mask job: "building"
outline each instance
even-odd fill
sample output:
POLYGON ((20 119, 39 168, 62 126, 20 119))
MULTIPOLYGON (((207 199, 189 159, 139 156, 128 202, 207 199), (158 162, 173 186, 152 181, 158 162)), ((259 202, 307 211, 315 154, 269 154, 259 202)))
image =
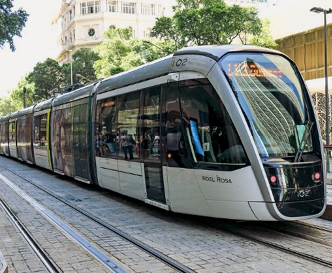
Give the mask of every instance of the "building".
POLYGON ((267 10, 273 7, 279 3, 277 2, 281 0, 224 0, 225 3, 229 5, 249 6, 253 6, 257 7, 260 13, 264 13, 267 10))
POLYGON ((60 33, 57 38, 58 50, 59 53, 56 58, 59 63, 63 63, 67 62, 71 59, 71 55, 80 48, 93 48, 101 43, 103 39, 103 33, 109 29, 122 28, 129 27, 132 31, 132 38, 148 38, 155 23, 156 18, 164 15, 170 17, 175 0, 170 0, 166 1, 160 0, 100 0, 96 1, 76 0, 62 0, 61 10, 53 21, 53 24, 57 25, 60 33))

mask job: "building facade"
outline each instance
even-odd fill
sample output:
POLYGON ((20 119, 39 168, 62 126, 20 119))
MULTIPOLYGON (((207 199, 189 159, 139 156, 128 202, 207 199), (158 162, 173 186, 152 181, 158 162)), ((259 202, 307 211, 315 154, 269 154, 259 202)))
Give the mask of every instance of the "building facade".
POLYGON ((225 3, 229 5, 249 6, 253 6, 257 7, 260 12, 263 12, 268 9, 278 4, 278 0, 224 0, 225 3))
MULTIPOLYGON (((297 65, 303 77, 306 81, 314 103, 316 111, 318 117, 323 138, 326 139, 326 127, 325 123, 326 115, 326 109, 325 105, 326 101, 325 92, 325 67, 324 44, 324 27, 323 26, 291 35, 277 40, 277 49, 283 52, 291 58, 297 65)), ((328 50, 327 68, 329 85, 329 96, 328 100, 329 104, 329 116, 331 116, 332 102, 332 57, 331 50, 328 50)), ((332 24, 327 24, 327 48, 332 49, 332 24)), ((330 140, 332 136, 330 132, 330 140)))
POLYGON ((76 0, 62 0, 61 10, 53 21, 53 23, 58 25, 60 32, 57 39, 58 51, 59 53, 56 59, 59 63, 63 63, 67 62, 71 59, 71 55, 80 48, 93 48, 101 43, 103 39, 103 34, 106 30, 111 29, 129 27, 132 32, 132 37, 141 39, 148 38, 157 18, 163 16, 170 16, 172 13, 172 7, 176 1, 170 0, 166 1, 160 0, 100 0, 96 1, 76 0))

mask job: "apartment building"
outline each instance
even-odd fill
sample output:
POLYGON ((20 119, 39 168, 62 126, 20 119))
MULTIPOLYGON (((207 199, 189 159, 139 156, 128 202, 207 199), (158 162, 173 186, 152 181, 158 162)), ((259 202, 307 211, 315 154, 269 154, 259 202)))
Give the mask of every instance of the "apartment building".
POLYGON ((76 0, 62 0, 61 8, 53 23, 57 25, 60 33, 57 39, 58 51, 59 53, 56 59, 59 63, 64 63, 69 61, 73 53, 79 49, 84 47, 93 49, 97 45, 101 43, 103 39, 103 34, 106 30, 111 29, 128 27, 131 29, 133 38, 148 38, 157 18, 163 16, 171 16, 172 12, 172 7, 175 3, 175 0, 101 0, 96 1, 76 0))

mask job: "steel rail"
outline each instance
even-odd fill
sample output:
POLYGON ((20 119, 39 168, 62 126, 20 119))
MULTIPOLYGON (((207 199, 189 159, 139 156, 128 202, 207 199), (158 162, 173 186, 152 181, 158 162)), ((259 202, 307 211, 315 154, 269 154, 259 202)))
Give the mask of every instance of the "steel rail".
POLYGON ((25 226, 18 218, 13 212, 10 208, 7 203, 0 198, 0 206, 5 213, 13 224, 15 226, 25 239, 31 248, 35 253, 50 273, 56 273, 63 272, 51 258, 38 242, 37 242, 25 226))
POLYGON ((46 189, 29 179, 1 164, 0 166, 11 172, 22 179, 28 182, 34 186, 48 194, 59 201, 69 206, 73 209, 87 217, 100 225, 116 234, 127 241, 135 245, 147 253, 151 255, 172 268, 180 272, 187 273, 195 273, 195 271, 159 251, 147 245, 126 233, 104 221, 100 219, 94 215, 75 205, 47 189, 46 189))
POLYGON ((248 231, 243 230, 243 228, 233 225, 228 225, 228 227, 218 225, 213 223, 209 223, 210 225, 222 230, 228 233, 237 235, 238 236, 251 241, 270 247, 278 250, 298 257, 304 259, 304 260, 313 262, 327 267, 332 268, 332 262, 322 259, 313 255, 308 254, 300 251, 294 250, 288 247, 285 247, 279 244, 271 242, 270 241, 259 238, 255 237, 257 236, 247 234, 248 231))

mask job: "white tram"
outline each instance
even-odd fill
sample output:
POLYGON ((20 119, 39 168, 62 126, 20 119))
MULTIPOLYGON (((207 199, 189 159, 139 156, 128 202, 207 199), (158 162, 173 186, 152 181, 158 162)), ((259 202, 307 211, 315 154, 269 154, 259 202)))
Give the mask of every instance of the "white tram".
MULTIPOLYGON (((56 172, 71 176, 86 183, 96 183, 102 187, 143 201, 166 210, 182 213, 228 219, 269 221, 303 219, 320 216, 324 211, 326 205, 322 143, 317 121, 309 94, 299 71, 291 60, 278 51, 250 46, 204 46, 181 49, 171 56, 100 81, 94 84, 55 98, 47 111, 52 122, 44 122, 48 127, 48 163, 56 172)), ((1 142, 1 148, 5 151, 6 143, 1 142)))

